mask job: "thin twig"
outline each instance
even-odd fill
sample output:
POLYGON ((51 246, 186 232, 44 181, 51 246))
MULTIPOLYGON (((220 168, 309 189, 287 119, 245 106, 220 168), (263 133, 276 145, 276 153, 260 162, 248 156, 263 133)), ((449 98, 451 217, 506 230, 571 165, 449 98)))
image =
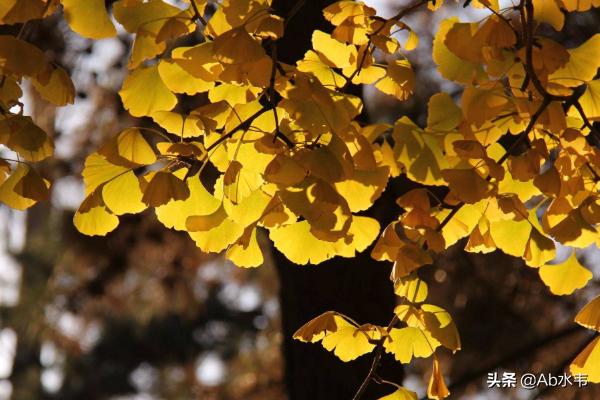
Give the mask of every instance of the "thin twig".
MULTIPOLYGON (((369 384, 376 376, 376 372, 379 366, 383 352, 384 348, 384 344, 388 337, 387 335, 380 339, 377 345, 374 357, 368 374, 363 381, 360 386, 355 395, 353 396, 352 400, 359 400, 363 395, 367 388, 369 384)), ((389 333, 399 320, 399 318, 395 313, 394 316, 386 328, 386 332, 389 333)))

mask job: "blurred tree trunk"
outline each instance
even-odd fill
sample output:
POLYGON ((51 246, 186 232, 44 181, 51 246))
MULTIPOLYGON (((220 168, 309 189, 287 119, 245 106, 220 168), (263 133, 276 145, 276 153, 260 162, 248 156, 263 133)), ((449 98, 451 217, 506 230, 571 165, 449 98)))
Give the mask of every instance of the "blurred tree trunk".
MULTIPOLYGON (((393 314, 395 299, 389 279, 390 265, 376 262, 369 257, 370 249, 355 258, 349 259, 339 257, 316 266, 299 266, 292 263, 274 248, 274 258, 279 275, 283 338, 283 353, 286 367, 285 378, 290 400, 351 399, 370 369, 372 357, 367 355, 349 363, 344 363, 318 345, 301 343, 292 339, 293 333, 302 325, 325 311, 332 310, 341 312, 361 323, 369 322, 387 325, 393 314)), ((287 17, 294 13, 287 25, 284 38, 277 42, 279 61, 291 64, 302 58, 307 50, 311 48, 311 38, 313 30, 331 31, 331 25, 322 17, 322 9, 335 1, 327 0, 275 0, 273 6, 279 15, 287 17)), ((390 215, 394 214, 390 207, 394 202, 390 195, 384 195, 369 214, 378 219, 383 227, 390 215)), ((402 383, 402 367, 385 355, 380 371, 383 378, 402 383)), ((364 399, 369 399, 391 392, 390 388, 372 383, 364 399)), ((353 94, 360 96, 360 88, 354 87, 353 94)))

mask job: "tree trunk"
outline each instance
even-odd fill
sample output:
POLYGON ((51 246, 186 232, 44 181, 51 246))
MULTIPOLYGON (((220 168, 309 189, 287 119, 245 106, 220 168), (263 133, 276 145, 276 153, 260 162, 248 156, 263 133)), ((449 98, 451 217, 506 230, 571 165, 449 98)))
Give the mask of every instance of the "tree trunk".
MULTIPOLYGON (((345 314, 362 324, 368 322, 387 325, 392 317, 395 298, 389 278, 391 265, 377 262, 370 258, 370 249, 352 259, 336 258, 315 266, 299 266, 290 262, 274 248, 275 261, 279 275, 283 338, 283 352, 286 366, 285 377, 290 400, 339 400, 351 399, 368 373, 373 356, 365 355, 352 362, 344 363, 319 345, 303 343, 292 339, 293 333, 302 325, 325 311, 334 310, 345 314)), ((331 31, 331 25, 323 18, 322 9, 335 1, 327 0, 307 0, 302 7, 296 10, 293 18, 289 19, 284 38, 278 42, 278 55, 281 62, 293 64, 311 48, 311 38, 313 30, 331 31)), ((382 377, 401 383, 403 369, 386 354, 380 370, 382 377)), ((388 209, 393 200, 384 195, 369 214, 377 218, 383 224, 392 211, 388 209)), ((290 14, 299 0, 275 0, 273 6, 278 14, 285 18, 290 14)), ((372 383, 363 399, 372 399, 390 392, 394 389, 372 383)))

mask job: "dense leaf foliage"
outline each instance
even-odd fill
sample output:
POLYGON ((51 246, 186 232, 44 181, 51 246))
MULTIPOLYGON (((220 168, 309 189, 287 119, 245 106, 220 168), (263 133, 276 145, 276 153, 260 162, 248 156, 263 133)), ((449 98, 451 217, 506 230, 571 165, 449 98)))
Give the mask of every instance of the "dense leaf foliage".
MULTIPOLYGON (((542 33, 563 28, 566 14, 600 6, 600 1, 526 0, 504 10, 493 0, 471 1, 470 6, 489 9, 489 14, 479 22, 464 23, 454 16, 441 22, 433 43, 432 56, 442 77, 463 87, 459 99, 440 92, 429 99, 426 125, 422 126, 403 116, 392 125, 360 123, 363 100, 347 92, 351 85, 372 85, 376 90, 404 102, 419 86, 406 54, 418 46, 418 36, 402 19, 421 5, 436 13, 443 1, 418 1, 388 20, 378 16, 376 10, 360 2, 343 0, 322 10, 332 32, 313 31, 312 48, 294 66, 279 61, 276 48, 292 15, 275 15, 270 0, 227 0, 207 6, 207 0, 189 0, 182 9, 158 0, 117 0, 112 7, 113 18, 135 39, 119 98, 132 116, 151 118, 156 128, 128 127, 87 157, 83 171, 86 197, 73 218, 76 228, 85 235, 105 235, 119 226, 119 217, 152 208, 164 227, 187 232, 203 252, 221 252, 239 267, 257 267, 264 261, 256 229, 265 229, 277 249, 296 264, 317 264, 336 256, 351 257, 373 245, 372 258, 394 263, 391 279, 400 301, 388 327, 360 323, 332 310, 301 326, 294 338, 320 343, 344 362, 374 352, 372 375, 384 350, 404 364, 416 357, 432 358, 433 367, 427 395, 435 400, 449 395, 436 354, 442 346, 454 352, 461 349, 458 331, 448 312, 427 302, 427 284, 418 277, 418 268, 432 262, 432 257, 466 237, 465 251, 486 253, 497 249, 524 260, 555 295, 568 295, 586 285, 593 274, 578 262, 575 251, 599 242, 600 200, 598 193, 600 166, 600 134, 592 124, 600 119, 600 33, 570 49, 542 33), (393 223, 381 228, 376 219, 362 215, 381 195, 390 180, 402 174, 421 186, 396 199, 401 211, 393 223), (190 47, 176 45, 176 39, 200 31, 205 41, 190 47), (573 248, 568 261, 554 265, 556 242, 573 248), (207 101, 190 111, 181 106, 183 96, 198 96, 207 101), (208 167, 218 172, 216 183, 208 185, 202 175, 208 167)), ((43 52, 15 35, 0 36, 1 99, 0 142, 16 154, 1 160, 0 201, 21 211, 48 197, 50 183, 37 172, 35 164, 53 155, 53 139, 22 113, 21 85, 26 78, 42 98, 60 107, 73 101, 75 88, 64 69, 47 61, 43 52)), ((0 2, 1 23, 14 24, 49 16, 61 8, 72 30, 92 40, 113 36, 117 31, 102 1, 4 0, 0 2)), ((599 382, 600 342, 595 338, 571 364, 572 373, 586 373, 590 381, 599 382)), ((600 301, 598 297, 581 310, 575 322, 600 332, 600 301)), ((399 386, 387 399, 414 399, 417 395, 399 386)))

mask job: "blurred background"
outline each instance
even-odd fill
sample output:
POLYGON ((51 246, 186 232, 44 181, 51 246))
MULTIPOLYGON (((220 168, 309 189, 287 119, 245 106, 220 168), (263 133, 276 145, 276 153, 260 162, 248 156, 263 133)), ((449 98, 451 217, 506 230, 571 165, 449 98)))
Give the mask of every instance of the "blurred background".
MULTIPOLYGON (((260 239, 266 255, 265 265, 253 270, 238 269, 220 257, 202 254, 185 233, 165 230, 150 211, 122 220, 119 229, 105 237, 89 238, 77 233, 70 221, 84 194, 80 174, 85 156, 125 127, 151 123, 132 119, 123 109, 117 94, 124 76, 132 37, 122 30, 117 38, 89 42, 72 33, 62 18, 56 16, 28 24, 23 37, 48 53, 53 61, 69 70, 78 91, 75 104, 57 110, 26 89, 25 112, 56 138, 56 157, 41 166, 43 174, 54 181, 51 202, 41 203, 24 213, 0 207, 0 399, 246 399, 349 399, 368 370, 369 356, 345 365, 319 346, 290 342, 290 333, 321 311, 336 309, 360 321, 387 324, 395 301, 387 275, 391 267, 360 256, 355 260, 339 260, 317 268, 288 265, 272 249, 265 235, 260 239)), ((578 253, 583 263, 594 272, 594 282, 567 299, 551 295, 534 270, 499 252, 484 256, 463 252, 459 243, 421 271, 430 286, 430 302, 448 309, 455 319, 462 337, 463 351, 440 354, 453 399, 599 399, 600 388, 529 391, 486 388, 488 372, 562 372, 589 337, 589 332, 571 323, 577 310, 599 292, 600 252, 594 247, 578 253)), ((459 14, 463 20, 477 21, 487 14, 449 1, 435 15, 422 9, 405 20, 420 36, 419 48, 407 55, 417 72, 417 94, 402 104, 366 88, 362 93, 366 108, 365 118, 373 122, 392 122, 404 114, 422 125, 428 97, 441 90, 459 97, 461 88, 440 79, 431 58, 431 41, 441 18, 459 14)), ((386 358, 382 375, 424 395, 431 361, 418 360, 404 368, 386 358)), ((600 30, 599 11, 570 16, 562 33, 544 32, 569 46, 576 46, 600 30)), ((412 187, 406 180, 393 181, 374 211, 383 220, 394 219, 399 211, 392 200, 412 187)), ((384 18, 395 14, 408 0, 368 0, 384 18)), ((317 18, 320 2, 307 1, 307 14, 317 18)), ((371 399, 393 390, 375 387, 364 398, 371 399)), ((557 262, 565 259, 571 250, 560 248, 557 262)), ((201 37, 192 35, 182 40, 197 42, 201 37)), ((299 17, 298 30, 309 20, 299 17)), ((0 27, 5 34, 14 28, 0 27)))

